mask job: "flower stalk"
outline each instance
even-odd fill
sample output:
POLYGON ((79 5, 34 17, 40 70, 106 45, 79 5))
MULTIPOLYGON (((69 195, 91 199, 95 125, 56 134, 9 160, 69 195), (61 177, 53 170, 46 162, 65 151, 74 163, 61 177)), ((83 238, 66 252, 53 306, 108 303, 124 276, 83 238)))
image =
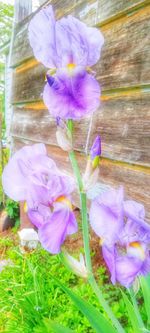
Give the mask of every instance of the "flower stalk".
MULTIPOLYGON (((72 150, 73 151, 69 152, 69 156, 76 179, 77 182, 80 195, 80 199, 82 216, 82 224, 83 238, 85 255, 85 259, 88 272, 88 281, 97 297, 101 305, 116 328, 118 332, 119 333, 125 333, 124 329, 123 328, 113 313, 107 302, 105 300, 102 293, 99 288, 95 279, 92 269, 91 257, 90 253, 89 234, 88 220, 87 209, 87 201, 86 192, 84 191, 82 179, 79 168, 74 151, 72 150)), ((70 119, 67 125, 68 125, 68 130, 70 134, 70 136, 72 136, 73 128, 73 123, 70 119)))

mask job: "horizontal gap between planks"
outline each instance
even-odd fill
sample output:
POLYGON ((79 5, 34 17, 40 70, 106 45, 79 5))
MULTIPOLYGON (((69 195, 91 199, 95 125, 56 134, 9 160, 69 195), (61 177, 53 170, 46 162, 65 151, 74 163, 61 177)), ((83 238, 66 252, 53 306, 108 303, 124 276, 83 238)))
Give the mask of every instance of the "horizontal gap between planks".
MULTIPOLYGON (((115 99, 122 97, 128 97, 133 96, 134 98, 141 97, 141 95, 150 93, 150 84, 144 84, 142 85, 138 85, 131 87, 113 88, 110 90, 104 90, 102 93, 101 97, 101 101, 105 101, 115 99)), ((13 102, 12 105, 25 108, 38 110, 43 109, 48 110, 41 99, 38 100, 29 100, 31 101, 24 100, 17 102, 13 102)), ((43 81, 43 85, 44 87, 44 83, 43 81)))
MULTIPOLYGON (((110 27, 110 25, 114 24, 114 22, 119 20, 122 21, 127 20, 130 15, 137 15, 139 11, 143 10, 144 11, 148 9, 146 7, 150 4, 149 0, 146 0, 139 4, 137 4, 135 5, 121 12, 120 12, 113 16, 97 24, 94 26, 102 28, 102 31, 105 30, 110 27)), ((20 70, 20 72, 24 70, 23 68, 23 64, 27 66, 26 70, 27 69, 31 68, 37 65, 38 63, 33 56, 31 56, 11 66, 11 68, 18 68, 18 73, 20 70), (34 64, 31 66, 27 63, 31 61, 34 64), (22 68, 19 70, 18 66, 22 68)), ((68 13, 71 9, 65 12, 68 13)), ((76 7, 76 5, 72 8, 72 9, 76 7)))
POLYGON ((150 1, 148 0, 146 0, 141 3, 135 5, 128 8, 123 11, 118 13, 111 17, 101 22, 96 24, 96 27, 101 27, 101 28, 111 24, 115 21, 121 20, 121 21, 125 19, 126 20, 131 15, 137 14, 137 12, 143 9, 145 10, 146 7, 150 5, 150 1))
MULTIPOLYGON (((150 167, 146 166, 139 165, 134 163, 131 163, 123 161, 119 161, 117 160, 104 157, 101 157, 100 160, 100 164, 102 161, 103 165, 116 165, 125 168, 123 169, 128 169, 141 172, 145 174, 149 174, 150 176, 150 167)), ((37 140, 33 140, 29 138, 25 137, 21 137, 16 135, 12 135, 12 137, 20 140, 21 141, 28 141, 34 143, 41 143, 41 141, 36 139, 37 140)), ((60 149, 57 145, 51 144, 47 142, 44 142, 44 144, 48 145, 54 147, 52 148, 57 147, 59 149, 60 149)), ((77 154, 79 155, 83 155, 83 152, 76 150, 77 154)))
POLYGON ((16 68, 15 74, 16 72, 17 74, 21 72, 21 73, 32 68, 34 68, 34 67, 39 65, 41 63, 39 62, 34 58, 32 57, 29 59, 28 59, 21 64, 17 67, 16 68))

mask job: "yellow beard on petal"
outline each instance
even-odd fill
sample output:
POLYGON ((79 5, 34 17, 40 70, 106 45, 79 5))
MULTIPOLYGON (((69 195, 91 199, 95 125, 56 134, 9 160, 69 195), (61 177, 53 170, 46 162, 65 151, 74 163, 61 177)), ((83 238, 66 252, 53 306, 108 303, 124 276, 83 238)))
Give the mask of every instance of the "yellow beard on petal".
POLYGON ((136 242, 131 242, 128 247, 127 250, 128 254, 134 255, 133 256, 138 258, 142 260, 143 262, 145 259, 145 252, 143 246, 139 243, 141 242, 134 241, 136 242))
POLYGON ((76 66, 77 65, 73 63, 69 63, 67 66, 67 70, 69 75, 72 76, 74 74, 74 70, 76 66))
POLYGON ((77 66, 73 63, 69 63, 67 66, 68 70, 72 70, 77 66))
POLYGON ((61 197, 57 198, 55 202, 61 202, 67 205, 72 212, 72 206, 71 202, 68 198, 64 196, 59 196, 61 197))

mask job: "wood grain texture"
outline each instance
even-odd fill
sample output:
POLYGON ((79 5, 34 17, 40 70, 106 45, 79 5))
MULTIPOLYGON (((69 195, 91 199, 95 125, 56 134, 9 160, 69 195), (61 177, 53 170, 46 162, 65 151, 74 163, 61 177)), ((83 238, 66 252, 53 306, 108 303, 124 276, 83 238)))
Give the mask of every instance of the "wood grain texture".
POLYGON ((19 1, 21 0, 16 0, 15 3, 15 22, 19 22, 23 20, 28 16, 31 14, 32 10, 32 0, 23 0, 19 1))
MULTIPOLYGON (((87 0, 75 1, 63 0, 53 0, 46 3, 53 3, 57 19, 70 13, 90 25, 100 25, 105 38, 105 43, 101 59, 94 69, 97 73, 97 77, 102 87, 102 103, 101 108, 94 116, 90 136, 89 147, 96 134, 100 133, 102 137, 102 154, 100 174, 100 180, 104 183, 116 186, 123 184, 126 190, 127 196, 145 204, 147 212, 147 218, 150 222, 149 202, 150 196, 150 176, 148 166, 150 162, 150 136, 149 132, 150 124, 149 96, 150 80, 149 66, 150 46, 149 42, 150 22, 150 7, 147 0, 139 1, 133 0, 125 1, 87 0)), ((56 125, 54 121, 49 115, 42 103, 42 98, 46 69, 34 59, 27 37, 28 19, 25 19, 23 24, 16 27, 16 34, 14 46, 12 63, 15 68, 14 75, 12 101, 15 105, 12 127, 12 132, 15 150, 19 149, 22 145, 37 142, 45 142, 49 153, 57 162, 61 169, 67 172, 71 172, 68 156, 58 148, 55 136, 56 125)), ((89 117, 75 125, 75 141, 74 146, 77 152, 79 163, 83 171, 86 163, 84 154, 90 121, 89 117)))
POLYGON ((12 95, 11 100, 13 104, 21 101, 26 102, 30 101, 34 101, 42 99, 42 93, 44 88, 45 82, 46 68, 42 65, 34 65, 31 69, 28 62, 27 64, 27 68, 26 70, 26 66, 21 66, 21 71, 18 72, 19 67, 17 68, 17 72, 14 72, 13 77, 13 82, 12 95))
POLYGON ((125 15, 132 11, 142 7, 143 6, 147 5, 149 1, 139 0, 130 0, 126 1, 122 0, 114 0, 112 1, 100 0, 98 1, 97 14, 96 23, 102 25, 107 24, 107 23, 125 15))
POLYGON ((101 84, 103 90, 118 87, 123 87, 134 86, 150 82, 149 64, 150 50, 149 36, 150 28, 150 6, 149 6, 136 12, 130 16, 111 23, 103 27, 103 32, 105 39, 105 43, 101 59, 95 67, 97 73, 97 77, 101 84))
MULTIPOLYGON (((119 0, 113 0, 113 2, 110 0, 104 1, 106 0, 72 0, 74 1, 66 0, 54 0, 48 1, 43 6, 47 4, 52 4, 55 12, 56 19, 58 19, 65 15, 70 14, 78 18, 87 24, 91 26, 96 25, 104 25, 116 18, 123 16, 137 8, 142 4, 147 6, 148 0, 143 1, 141 0, 132 0, 126 1, 122 0, 118 1, 119 0)), ((14 42, 12 59, 11 64, 14 67, 33 56, 33 53, 28 40, 28 25, 33 15, 33 14, 27 18, 20 24, 17 25, 15 31, 15 38, 14 42)))
MULTIPOLYGON (((149 59, 150 55, 149 39, 150 25, 149 14, 150 16, 150 6, 132 15, 124 20, 118 20, 115 25, 110 24, 104 32, 105 40, 105 46, 104 46, 101 59, 95 67, 96 76, 100 83, 103 91, 117 88, 137 86, 150 83, 149 59)), ((39 65, 31 59, 31 64, 33 61, 33 66, 29 66, 29 62, 22 64, 21 69, 17 68, 16 72, 14 73, 12 102, 17 103, 21 101, 29 101, 39 99, 41 98, 41 93, 43 89, 46 70, 43 65, 39 65)))
MULTIPOLYGON (((101 108, 95 113, 93 117, 89 143, 88 146, 90 146, 96 135, 100 134, 102 138, 102 155, 109 158, 144 165, 150 165, 150 131, 149 133, 150 123, 149 94, 140 93, 120 97, 117 95, 111 99, 110 97, 103 101, 102 100, 101 108)), ((56 125, 54 119, 49 114, 47 110, 42 110, 42 104, 39 105, 40 110, 32 109, 33 108, 27 105, 14 108, 14 112, 12 126, 12 134, 15 136, 25 138, 29 138, 36 141, 57 145, 56 138, 55 139, 56 125)), ((89 127, 91 121, 91 117, 88 117, 83 120, 75 123, 74 138, 74 146, 77 151, 85 151, 86 144, 89 127)))
MULTIPOLYGON (((116 187, 120 185, 124 185, 126 196, 127 198, 131 198, 140 202, 145 205, 146 213, 146 220, 150 222, 149 201, 150 203, 150 175, 147 169, 141 168, 123 163, 116 163, 110 160, 106 159, 101 159, 100 164, 100 177, 99 181, 105 184, 108 184, 112 186, 116 187)), ((62 171, 72 174, 72 171, 68 156, 68 155, 58 148, 53 146, 47 146, 47 150, 50 157, 53 158, 62 171)), ((23 146, 27 144, 33 144, 33 141, 17 139, 13 138, 14 151, 19 149, 23 146)), ((78 162, 82 172, 84 172, 86 163, 86 159, 84 155, 77 153, 78 162)), ((78 199, 76 202, 78 203, 78 199)))

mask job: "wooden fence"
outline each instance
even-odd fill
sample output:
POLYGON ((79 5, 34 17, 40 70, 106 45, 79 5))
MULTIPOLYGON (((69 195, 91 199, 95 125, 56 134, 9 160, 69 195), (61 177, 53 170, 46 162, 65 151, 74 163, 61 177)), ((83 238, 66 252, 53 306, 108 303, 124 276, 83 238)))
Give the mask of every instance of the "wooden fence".
MULTIPOLYGON (((91 0, 87 1, 53 0, 45 2, 53 5, 57 18, 71 14, 92 26, 97 26, 104 33, 105 41, 101 59, 95 67, 98 79, 102 88, 102 102, 100 108, 93 117, 89 146, 97 133, 102 135, 102 157, 100 165, 100 180, 104 183, 116 186, 123 184, 126 190, 127 196, 144 203, 147 213, 145 218, 150 219, 150 211, 148 212, 150 197, 150 125, 150 110, 149 106, 150 76, 149 66, 150 50, 149 36, 150 30, 150 1, 132 0, 127 1, 121 0, 91 0)), ((28 39, 28 24, 32 16, 32 14, 15 26, 15 34, 11 64, 14 69, 12 96, 14 111, 11 131, 13 139, 14 151, 25 144, 32 144, 36 142, 42 142, 46 144, 50 156, 55 159, 62 170, 71 171, 67 154, 61 151, 57 145, 55 134, 55 123, 43 104, 41 94, 43 90, 46 69, 35 60, 28 39)), ((82 170, 84 170, 86 162, 84 154, 91 119, 88 117, 75 125, 75 147, 82 170)))

